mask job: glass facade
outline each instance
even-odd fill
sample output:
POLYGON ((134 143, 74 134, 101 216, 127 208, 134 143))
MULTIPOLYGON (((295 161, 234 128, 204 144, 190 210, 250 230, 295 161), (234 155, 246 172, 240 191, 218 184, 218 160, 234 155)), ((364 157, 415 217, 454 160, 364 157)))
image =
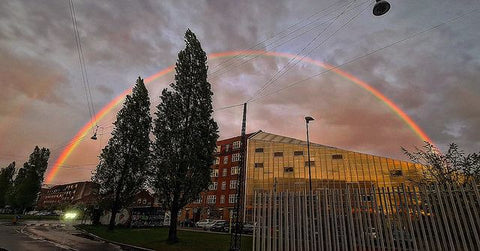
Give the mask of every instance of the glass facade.
MULTIPOLYGON (((408 162, 361 153, 354 152, 317 144, 310 143, 310 157, 312 189, 316 190, 324 188, 344 188, 348 187, 362 188, 399 186, 403 183, 407 184, 420 178, 421 172, 421 166, 408 162)), ((245 191, 246 198, 245 205, 247 217, 253 205, 252 199, 255 192, 265 192, 304 191, 309 189, 309 176, 307 150, 307 145, 304 141, 263 132, 259 132, 249 138, 247 146, 247 157, 245 191)))

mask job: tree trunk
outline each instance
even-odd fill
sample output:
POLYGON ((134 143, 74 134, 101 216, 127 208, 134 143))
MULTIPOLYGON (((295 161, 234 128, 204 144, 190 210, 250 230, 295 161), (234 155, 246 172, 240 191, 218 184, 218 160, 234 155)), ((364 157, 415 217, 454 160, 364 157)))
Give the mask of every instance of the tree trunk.
POLYGON ((178 242, 177 231, 177 225, 178 211, 177 207, 172 207, 170 218, 170 222, 169 231, 167 242, 171 243, 175 243, 178 242))
POLYGON ((111 216, 109 224, 108 230, 113 230, 115 226, 115 220, 117 212, 118 211, 116 206, 113 206, 112 209, 111 216))

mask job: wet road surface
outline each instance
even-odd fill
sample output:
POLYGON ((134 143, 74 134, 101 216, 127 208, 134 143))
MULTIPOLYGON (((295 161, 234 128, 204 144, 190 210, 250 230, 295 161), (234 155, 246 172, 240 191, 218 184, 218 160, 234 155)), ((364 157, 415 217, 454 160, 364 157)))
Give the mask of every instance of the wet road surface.
POLYGON ((14 226, 9 223, 0 222, 0 250, 2 248, 10 251, 21 250, 38 250, 40 251, 47 250, 121 250, 121 248, 115 245, 91 239, 81 232, 77 230, 70 224, 62 222, 50 221, 45 222, 22 222, 20 225, 14 226))

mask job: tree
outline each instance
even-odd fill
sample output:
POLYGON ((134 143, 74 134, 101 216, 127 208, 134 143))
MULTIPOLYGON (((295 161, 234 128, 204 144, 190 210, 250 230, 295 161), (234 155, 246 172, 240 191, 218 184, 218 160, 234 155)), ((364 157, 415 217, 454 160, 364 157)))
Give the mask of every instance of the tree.
POLYGON ((100 185, 100 195, 105 198, 111 211, 111 216, 109 225, 109 229, 113 230, 115 223, 115 218, 118 211, 124 207, 131 204, 135 195, 144 187, 148 169, 148 164, 150 141, 149 136, 151 129, 150 102, 148 92, 142 79, 139 77, 136 82, 131 95, 127 95, 122 108, 118 113, 116 121, 114 123, 114 129, 106 147, 102 151, 99 157, 100 160, 96 170, 93 175, 92 180, 100 185))
POLYGON ((18 173, 13 183, 13 186, 8 195, 8 203, 18 210, 24 210, 32 208, 35 204, 43 182, 45 172, 48 166, 48 161, 50 154, 49 149, 45 148, 40 149, 37 145, 30 156, 28 161, 24 163, 23 167, 19 169, 18 173))
POLYGON ((171 218, 168 238, 168 242, 177 242, 177 225, 178 211, 186 205, 198 198, 199 193, 207 188, 210 182, 211 165, 214 159, 213 155, 218 137, 218 127, 212 116, 212 93, 210 84, 207 80, 207 57, 194 33, 187 29, 185 36, 186 48, 178 53, 178 58, 175 69, 176 71, 175 82, 170 85, 171 90, 163 89, 161 97, 161 102, 157 107, 156 117, 153 130, 154 140, 152 144, 152 166, 154 173, 153 186, 160 197, 162 205, 171 212, 171 218))
POLYGON ((433 183, 455 185, 465 185, 474 182, 480 182, 480 152, 465 155, 464 151, 459 149, 458 145, 451 143, 447 151, 443 153, 435 146, 429 142, 425 142, 425 145, 420 149, 416 147, 414 152, 410 152, 402 147, 402 149, 407 156, 415 163, 423 165, 423 179, 418 182, 425 184, 433 183))
POLYGON ((6 167, 0 170, 0 208, 1 208, 5 207, 7 198, 7 193, 12 189, 14 180, 13 177, 15 173, 15 162, 13 162, 6 167))

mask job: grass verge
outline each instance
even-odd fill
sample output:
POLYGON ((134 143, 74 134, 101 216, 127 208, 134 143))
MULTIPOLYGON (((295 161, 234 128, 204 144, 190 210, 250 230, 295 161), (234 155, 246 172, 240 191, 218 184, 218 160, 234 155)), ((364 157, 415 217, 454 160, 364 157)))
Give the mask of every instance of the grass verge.
MULTIPOLYGON (((82 229, 105 239, 117 242, 158 250, 174 250, 197 251, 203 250, 220 251, 224 251, 229 250, 230 240, 230 235, 212 233, 185 231, 179 230, 178 233, 179 242, 174 244, 168 244, 166 241, 168 234, 168 228, 149 228, 143 229, 117 228, 113 231, 108 231, 107 227, 105 226, 79 225, 78 227, 82 229)), ((242 250, 252 250, 252 236, 242 236, 242 250)))

